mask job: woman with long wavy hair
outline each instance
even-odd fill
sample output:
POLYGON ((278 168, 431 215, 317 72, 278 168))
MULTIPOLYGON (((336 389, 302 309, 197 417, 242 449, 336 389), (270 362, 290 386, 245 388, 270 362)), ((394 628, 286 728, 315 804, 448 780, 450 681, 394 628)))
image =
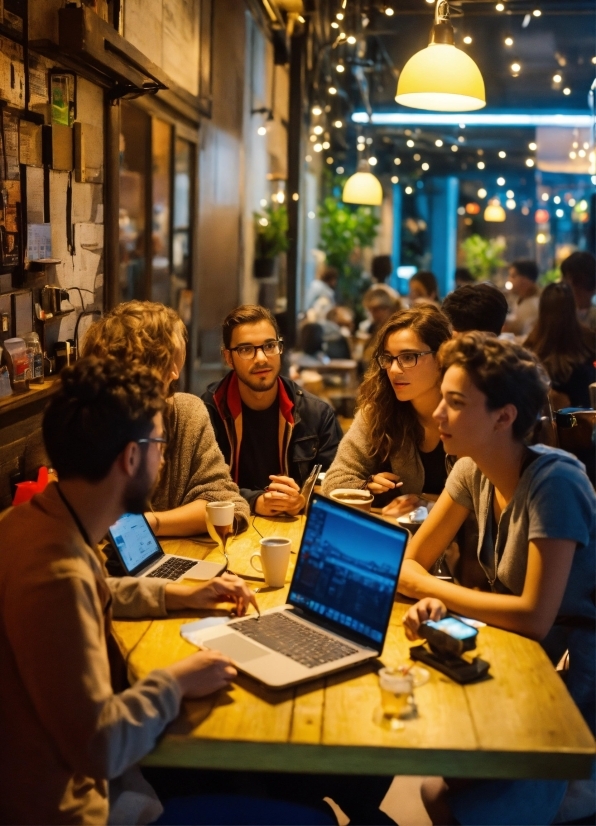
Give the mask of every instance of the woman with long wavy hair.
POLYGON ((440 401, 440 375, 435 355, 443 342, 452 337, 448 319, 434 306, 426 305, 395 313, 379 331, 372 359, 360 389, 357 414, 352 426, 340 444, 336 458, 326 474, 322 492, 327 493, 336 488, 368 488, 377 498, 375 504, 379 506, 392 499, 383 512, 396 516, 405 514, 424 503, 421 499, 436 499, 443 489, 447 475, 444 451, 432 413, 440 401))

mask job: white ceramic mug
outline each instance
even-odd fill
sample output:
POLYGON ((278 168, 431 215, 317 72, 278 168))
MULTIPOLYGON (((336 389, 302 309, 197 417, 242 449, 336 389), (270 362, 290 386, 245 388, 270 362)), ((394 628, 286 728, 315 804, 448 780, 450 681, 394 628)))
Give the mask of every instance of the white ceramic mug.
POLYGON ((221 501, 215 502, 207 502, 206 509, 208 516, 212 524, 216 526, 225 526, 232 525, 234 520, 235 502, 221 501))
POLYGON ((291 547, 291 540, 283 537, 275 537, 266 537, 260 540, 260 553, 254 553, 249 562, 253 568, 263 574, 267 585, 276 588, 283 587, 285 583, 285 579, 290 557, 291 547), (258 568, 254 561, 258 558, 262 567, 258 568))
POLYGON ((328 495, 333 499, 337 501, 368 512, 371 510, 374 497, 372 493, 368 490, 358 489, 343 489, 335 489, 328 495))

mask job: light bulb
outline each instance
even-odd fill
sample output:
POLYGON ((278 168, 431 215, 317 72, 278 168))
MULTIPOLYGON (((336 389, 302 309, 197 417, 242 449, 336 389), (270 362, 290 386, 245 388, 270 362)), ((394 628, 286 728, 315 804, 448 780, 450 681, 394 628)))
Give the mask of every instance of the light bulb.
POLYGON ((315 152, 319 153, 322 151, 323 147, 321 143, 316 143, 313 148, 315 152))
POLYGON ((576 203, 575 199, 571 198, 568 201, 568 205, 571 207, 573 207, 577 204, 576 203))
POLYGON ((266 207, 268 202, 267 203, 267 199, 264 198, 260 200, 260 206, 262 207, 266 207))
POLYGON ((360 151, 364 151, 366 147, 365 143, 359 143, 357 146, 357 150, 360 151))
POLYGON ((320 116, 322 113, 322 108, 318 105, 316 105, 312 107, 312 114, 316 116, 320 116))
POLYGON ((296 192, 292 194, 292 200, 296 202, 299 200, 299 193, 296 192))
POLYGON ((516 62, 510 65, 512 66, 510 67, 512 72, 518 74, 521 70, 521 65, 516 62))
POLYGON ((501 152, 500 150, 498 154, 499 158, 505 158, 507 153, 506 152, 502 150, 501 152))
POLYGON ((526 166, 532 168, 530 167, 534 167, 535 163, 535 162, 533 159, 529 158, 530 159, 526 159, 526 166))
POLYGON ((457 152, 459 149, 460 148, 456 145, 452 145, 451 147, 451 151, 453 152, 457 152))
POLYGON ((513 38, 509 36, 510 37, 506 37, 504 41, 505 45, 509 47, 513 46, 514 42, 513 38))
POLYGON ((308 214, 308 218, 310 219, 314 219, 316 216, 314 211, 309 211, 308 214))
POLYGON ((458 135, 458 142, 462 143, 465 142, 465 137, 460 135, 459 137, 458 135))
POLYGON ((441 139, 437 139, 435 142, 435 144, 437 147, 441 147, 443 146, 443 142, 441 139))
POLYGON ((541 10, 539 9, 535 9, 532 13, 534 17, 540 17, 542 14, 541 10))
POLYGON ((480 188, 477 193, 478 198, 482 199, 486 198, 487 194, 487 190, 483 188, 480 188))
POLYGON ((480 171, 481 170, 485 169, 485 163, 482 161, 481 161, 477 163, 477 167, 480 171))
POLYGON ((503 3, 497 3, 495 9, 496 7, 496 11, 500 12, 504 11, 505 7, 503 3))
POLYGON ((553 198, 553 202, 556 204, 560 204, 561 203, 561 199, 558 195, 553 198))
POLYGON ((416 161, 416 162, 421 160, 421 155, 417 153, 416 152, 413 156, 413 160, 416 161))
POLYGON ((336 67, 336 71, 339 73, 343 73, 345 70, 345 66, 342 64, 338 64, 336 67))
POLYGON ((528 144, 528 148, 532 151, 535 151, 537 148, 537 144, 534 142, 532 142, 528 144))
POLYGON ((334 163, 334 159, 332 157, 328 157, 326 160, 326 163, 330 165, 334 163))
POLYGON ((463 38, 463 42, 468 45, 472 43, 472 37, 468 35, 463 38))
POLYGON ((578 152, 579 157, 581 158, 585 158, 586 156, 586 152, 584 149, 580 149, 578 152))
POLYGON ((497 184, 500 186, 504 186, 506 182, 506 181, 503 177, 499 177, 498 179, 497 177, 497 184))
POLYGON ((329 90, 329 94, 333 95, 337 94, 337 90, 336 87, 332 86, 330 86, 328 92, 329 90))
POLYGON ((351 45, 354 45, 357 41, 355 36, 351 35, 347 37, 347 43, 351 45))
POLYGON ((344 19, 344 13, 342 12, 338 12, 336 15, 336 19, 341 21, 342 20, 344 19))
POLYGON ((336 128, 340 128, 343 126, 343 122, 341 120, 337 120, 333 123, 336 128))
POLYGON ((542 193, 541 198, 542 201, 546 202, 549 200, 549 196, 548 193, 542 193))
POLYGON ((334 21, 330 23, 331 27, 331 28, 336 29, 340 28, 339 27, 339 23, 338 23, 334 21))
POLYGON ((336 173, 341 175, 345 171, 343 166, 338 166, 336 169, 336 173))
POLYGON ((394 15, 394 12, 393 8, 389 7, 388 6, 385 10, 385 14, 390 17, 394 15))
POLYGON ((320 125, 318 125, 313 128, 314 135, 320 135, 322 134, 324 130, 322 126, 320 125))
POLYGON ((330 148, 330 144, 329 141, 324 141, 322 145, 323 149, 327 150, 328 149, 330 148))
POLYGON ((428 163, 427 164, 426 162, 421 165, 422 170, 427 171, 428 171, 430 167, 428 163))
POLYGON ((564 210, 562 209, 557 209, 556 212, 556 216, 559 218, 563 218, 564 216, 564 210))
POLYGON ((310 134, 309 140, 313 143, 317 142, 317 138, 316 135, 312 134, 311 136, 310 134))
POLYGON ((511 210, 515 209, 516 208, 516 204, 515 200, 509 198, 506 202, 506 207, 511 210))
POLYGON ((306 155, 305 157, 305 161, 308 163, 310 163, 312 160, 312 156, 310 155, 306 155))
POLYGON ((268 226, 269 223, 267 219, 267 218, 262 217, 264 218, 259 219, 259 224, 262 226, 268 226))
POLYGON ((370 157, 368 162, 369 162, 370 165, 373 166, 377 165, 378 162, 376 157, 372 156, 374 157, 370 157))
POLYGON ((574 151, 570 151, 569 154, 569 158, 573 160, 575 160, 577 156, 577 153, 574 151))
POLYGON ((414 146, 415 145, 413 140, 410 139, 407 141, 407 145, 409 148, 413 148, 414 146))
POLYGON ((560 83, 562 80, 562 76, 558 73, 553 76, 553 82, 556 83, 560 83))
POLYGON ((413 193, 413 190, 411 186, 407 186, 405 189, 405 193, 409 195, 413 193))
POLYGON ((459 126, 459 128, 463 130, 464 129, 466 128, 466 124, 464 123, 460 123, 459 126))
POLYGON ((395 159, 394 157, 394 164, 396 165, 400 165, 401 163, 401 159, 396 157, 395 159))
POLYGON ((567 96, 571 94, 571 89, 568 87, 567 87, 563 89, 563 94, 567 96))
POLYGON ((508 191, 507 189, 506 195, 508 199, 513 199, 514 197, 514 191, 510 189, 508 191))
POLYGON ((391 181, 394 185, 395 184, 399 183, 399 177, 397 176, 393 176, 391 177, 391 181))

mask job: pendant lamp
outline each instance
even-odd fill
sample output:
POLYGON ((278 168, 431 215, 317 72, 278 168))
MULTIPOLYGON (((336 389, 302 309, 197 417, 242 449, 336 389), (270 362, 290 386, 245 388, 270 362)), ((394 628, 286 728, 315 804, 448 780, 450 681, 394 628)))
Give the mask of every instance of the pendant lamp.
POLYGON ((383 200, 383 191, 380 181, 372 173, 367 170, 367 161, 361 161, 357 172, 350 177, 345 183, 342 195, 342 201, 345 203, 374 206, 381 205, 383 200))
POLYGON ((396 98, 399 104, 413 108, 452 112, 467 111, 483 108, 486 104, 484 81, 477 65, 465 52, 454 46, 454 31, 449 18, 449 6, 447 0, 438 0, 435 12, 435 21, 431 31, 429 46, 412 56, 404 67, 399 77, 396 98))
POLYGON ((506 219, 506 214, 505 210, 499 202, 498 197, 490 200, 484 212, 484 220, 488 222, 504 222, 506 219))

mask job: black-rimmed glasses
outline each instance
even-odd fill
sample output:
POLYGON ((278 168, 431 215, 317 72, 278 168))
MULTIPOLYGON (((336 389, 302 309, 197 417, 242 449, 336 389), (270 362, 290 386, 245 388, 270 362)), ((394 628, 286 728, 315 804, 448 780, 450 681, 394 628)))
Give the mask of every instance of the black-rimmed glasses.
POLYGON ((163 437, 149 437, 136 440, 138 444, 149 444, 154 443, 159 445, 162 455, 164 455, 167 444, 167 439, 163 437))
POLYGON ((267 357, 281 354, 283 351, 283 340, 281 339, 265 342, 264 344, 260 345, 243 344, 233 348, 227 348, 232 352, 236 352, 240 358, 247 360, 251 360, 255 357, 257 350, 262 350, 263 354, 267 357))
POLYGON ((396 356, 387 353, 383 353, 377 356, 377 362, 381 369, 389 370, 392 366, 394 361, 397 361, 401 369, 410 369, 416 366, 420 356, 431 355, 435 353, 435 351, 425 351, 423 352, 408 352, 402 353, 396 356))

